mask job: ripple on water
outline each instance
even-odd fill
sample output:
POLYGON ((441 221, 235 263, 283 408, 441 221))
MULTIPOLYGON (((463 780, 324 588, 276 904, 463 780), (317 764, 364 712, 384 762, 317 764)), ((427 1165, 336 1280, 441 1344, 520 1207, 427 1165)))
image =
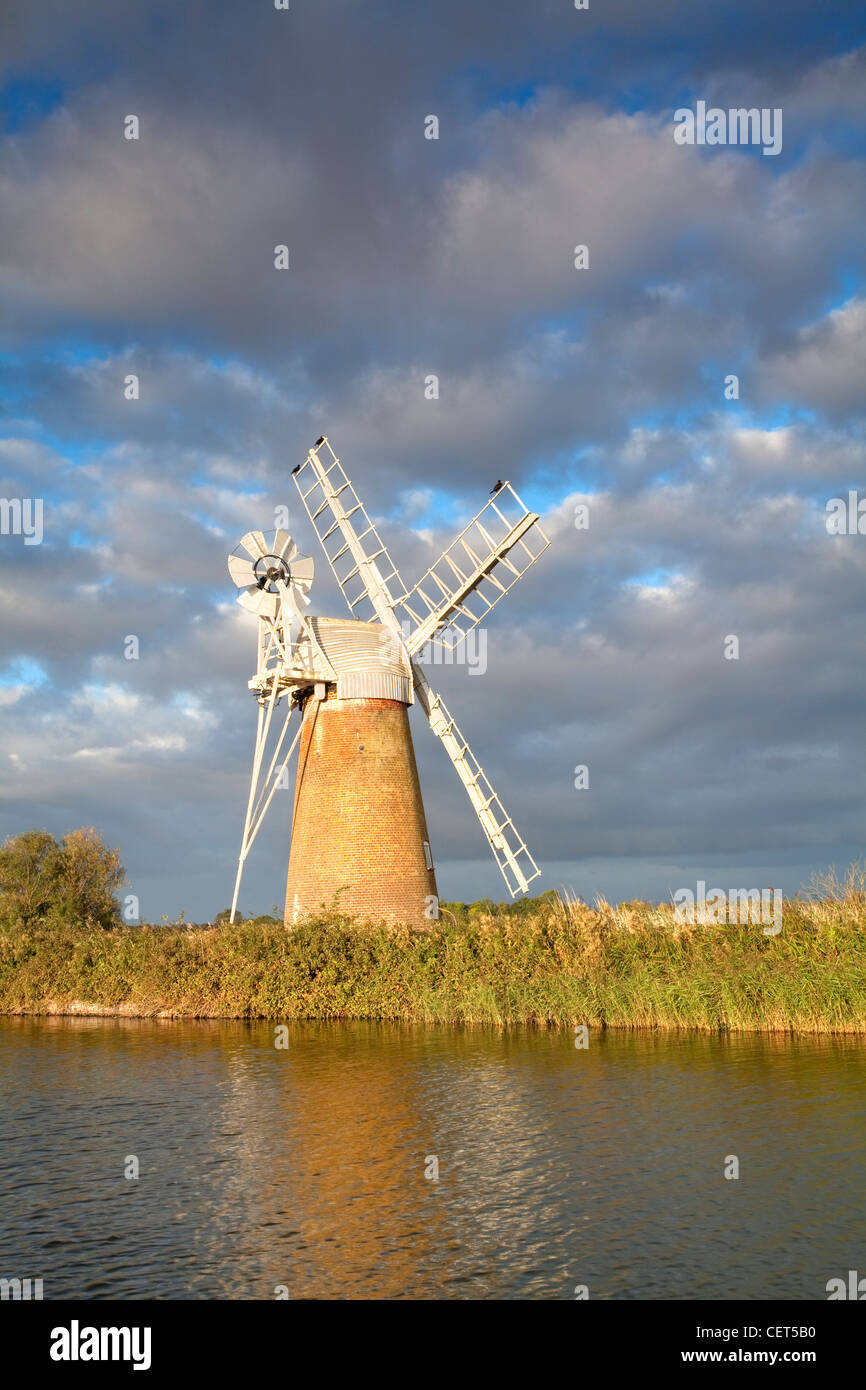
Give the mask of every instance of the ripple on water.
POLYGON ((572 1298, 575 1283, 587 1283, 594 1298, 816 1298, 832 1275, 863 1263, 863 1077, 866 1046, 861 1040, 594 1033, 589 1051, 576 1051, 568 1032, 459 1030, 362 1024, 290 1025, 290 1049, 274 1050, 271 1024, 93 1019, 0 1019, 0 1246, 5 1276, 42 1277, 49 1298, 270 1298, 281 1283, 296 1297, 572 1298), (740 1180, 722 1177, 727 1154, 740 1158, 740 1180), (123 1177, 130 1154, 140 1162, 137 1182, 123 1177), (438 1158, 439 1181, 424 1178, 430 1155, 438 1158))

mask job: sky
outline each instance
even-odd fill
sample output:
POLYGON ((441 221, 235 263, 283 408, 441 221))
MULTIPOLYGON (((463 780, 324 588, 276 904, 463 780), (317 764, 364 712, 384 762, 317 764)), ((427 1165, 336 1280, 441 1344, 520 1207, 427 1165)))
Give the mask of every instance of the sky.
MULTIPOLYGON (((586 900, 661 899, 695 884, 794 891, 864 856, 866 533, 829 534, 827 502, 866 494, 864 462, 866 129, 866 15, 844 0, 734 0, 730 3, 517 0, 293 0, 285 11, 258 0, 32 0, 0 17, 0 498, 43 503, 42 539, 9 522, 0 538, 0 835, 94 825, 118 849, 144 920, 206 920, 230 902, 254 739, 255 621, 237 605, 224 559, 246 529, 273 527, 275 507, 288 506, 292 536, 317 565, 310 611, 341 616, 344 606, 292 485, 291 469, 326 432, 410 587, 506 477, 541 519, 552 545, 485 623, 486 662, 427 669, 543 871, 532 889, 565 888, 586 900), (675 113, 698 105, 780 112, 782 146, 679 143, 675 113), (289 269, 274 268, 278 245, 289 247, 289 269)), ((463 789, 416 707, 411 719, 441 897, 468 901, 506 893, 463 789)), ((282 910, 292 793, 279 790, 247 865, 241 902, 247 912, 282 910)))

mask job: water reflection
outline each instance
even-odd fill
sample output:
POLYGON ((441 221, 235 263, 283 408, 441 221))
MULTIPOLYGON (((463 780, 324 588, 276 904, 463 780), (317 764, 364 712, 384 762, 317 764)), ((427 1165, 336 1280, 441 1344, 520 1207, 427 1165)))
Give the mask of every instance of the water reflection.
POLYGON ((44 1278, 46 1298, 271 1298, 280 1283, 298 1297, 569 1298, 576 1282, 589 1284, 592 1298, 821 1298, 828 1278, 866 1265, 861 1197, 864 1175, 863 1040, 594 1033, 589 1051, 576 1051, 567 1032, 459 1030, 352 1023, 289 1025, 290 1049, 277 1051, 271 1024, 44 1018, 0 1020, 0 1275, 44 1278), (125 1157, 135 1153, 141 1164, 138 1183, 123 1178, 125 1157), (740 1158, 740 1180, 723 1179, 728 1154, 740 1158), (424 1179, 426 1155, 439 1158, 439 1183, 424 1179))

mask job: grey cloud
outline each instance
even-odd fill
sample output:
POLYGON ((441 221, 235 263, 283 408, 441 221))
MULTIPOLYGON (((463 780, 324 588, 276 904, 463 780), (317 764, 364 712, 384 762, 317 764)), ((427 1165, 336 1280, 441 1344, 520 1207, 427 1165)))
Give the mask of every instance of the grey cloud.
MULTIPOLYGON (((9 371, 12 441, 0 457, 4 481, 51 499, 46 543, 27 552, 1 538, 2 669, 22 654, 44 665, 50 680, 26 689, 0 684, 3 829, 43 822, 56 832, 93 820, 118 844, 148 913, 217 910, 230 896, 256 711, 248 689, 256 627, 235 604, 224 555, 249 525, 271 525, 274 504, 288 502, 299 541, 316 560, 315 611, 340 612, 342 602, 298 506, 287 470, 326 427, 410 584, 504 475, 547 503, 553 547, 490 618, 487 674, 455 666, 430 671, 533 851, 554 872, 576 867, 581 892, 602 869, 613 883, 662 883, 671 865, 816 863, 862 840, 861 670, 866 554, 861 537, 827 537, 821 500, 863 476, 861 299, 830 315, 840 265, 859 265, 864 171, 835 136, 851 110, 861 56, 822 63, 826 45, 805 56, 795 30, 812 8, 794 4, 780 43, 772 6, 731 7, 698 23, 693 7, 610 4, 580 16, 563 5, 438 6, 420 23, 404 7, 372 6, 334 7, 293 7, 290 29, 260 6, 139 6, 121 22, 115 6, 79 5, 73 42, 68 7, 42 3, 5 21, 24 61, 54 62, 67 41, 74 82, 59 113, 3 143, 5 342, 22 360, 9 371), (779 168, 731 150, 710 158, 672 144, 668 106, 683 75, 727 90, 744 57, 753 88, 782 92, 804 156, 779 168), (646 114, 617 113, 614 76, 652 79, 646 114), (808 405, 819 418, 766 426, 761 409, 808 405), (592 54, 608 51, 609 71, 569 92, 592 54), (274 242, 289 241, 293 268, 283 278, 270 267, 274 242), (119 122, 130 109, 142 115, 143 140, 124 143, 119 122), (428 109, 444 116, 441 142, 423 142, 420 125, 428 109), (742 400, 728 409, 720 385, 727 370, 741 374, 742 400), (142 401, 122 401, 122 375, 141 371, 142 401), (536 92, 509 100, 509 83, 530 71, 536 92), (591 272, 573 270, 575 242, 590 243, 591 272), (573 529, 573 504, 590 501, 590 531, 573 529), (122 637, 141 636, 142 660, 123 661, 122 637), (723 661, 725 634, 740 634, 741 661, 723 661), (575 764, 590 765, 591 792, 573 789, 575 764), (97 33, 111 59, 99 68, 86 37, 97 33), (440 375, 440 401, 423 400, 426 373, 440 375)), ((500 891, 465 794, 415 710, 416 743, 441 881, 468 897, 500 891)), ((283 891, 290 799, 286 797, 253 855, 245 903, 267 910, 283 891)))
POLYGON ((866 299, 854 298, 821 319, 800 330, 789 346, 770 355, 761 364, 760 383, 764 399, 781 397, 798 399, 804 407, 819 411, 833 422, 862 415, 864 404, 863 384, 866 379, 866 299))

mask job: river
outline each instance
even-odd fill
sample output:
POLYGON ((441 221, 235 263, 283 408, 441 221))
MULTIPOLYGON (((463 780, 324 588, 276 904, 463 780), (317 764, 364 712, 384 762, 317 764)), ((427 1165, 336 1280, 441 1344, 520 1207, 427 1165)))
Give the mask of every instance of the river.
POLYGON ((310 1298, 573 1299, 584 1285, 591 1299, 825 1299, 827 1279, 866 1269, 864 1040, 594 1032, 585 1051, 566 1033, 346 1023, 288 1025, 288 1047, 275 1048, 275 1025, 259 1023, 55 1018, 0 1019, 0 1277, 43 1278, 45 1298, 116 1299, 310 1298))

